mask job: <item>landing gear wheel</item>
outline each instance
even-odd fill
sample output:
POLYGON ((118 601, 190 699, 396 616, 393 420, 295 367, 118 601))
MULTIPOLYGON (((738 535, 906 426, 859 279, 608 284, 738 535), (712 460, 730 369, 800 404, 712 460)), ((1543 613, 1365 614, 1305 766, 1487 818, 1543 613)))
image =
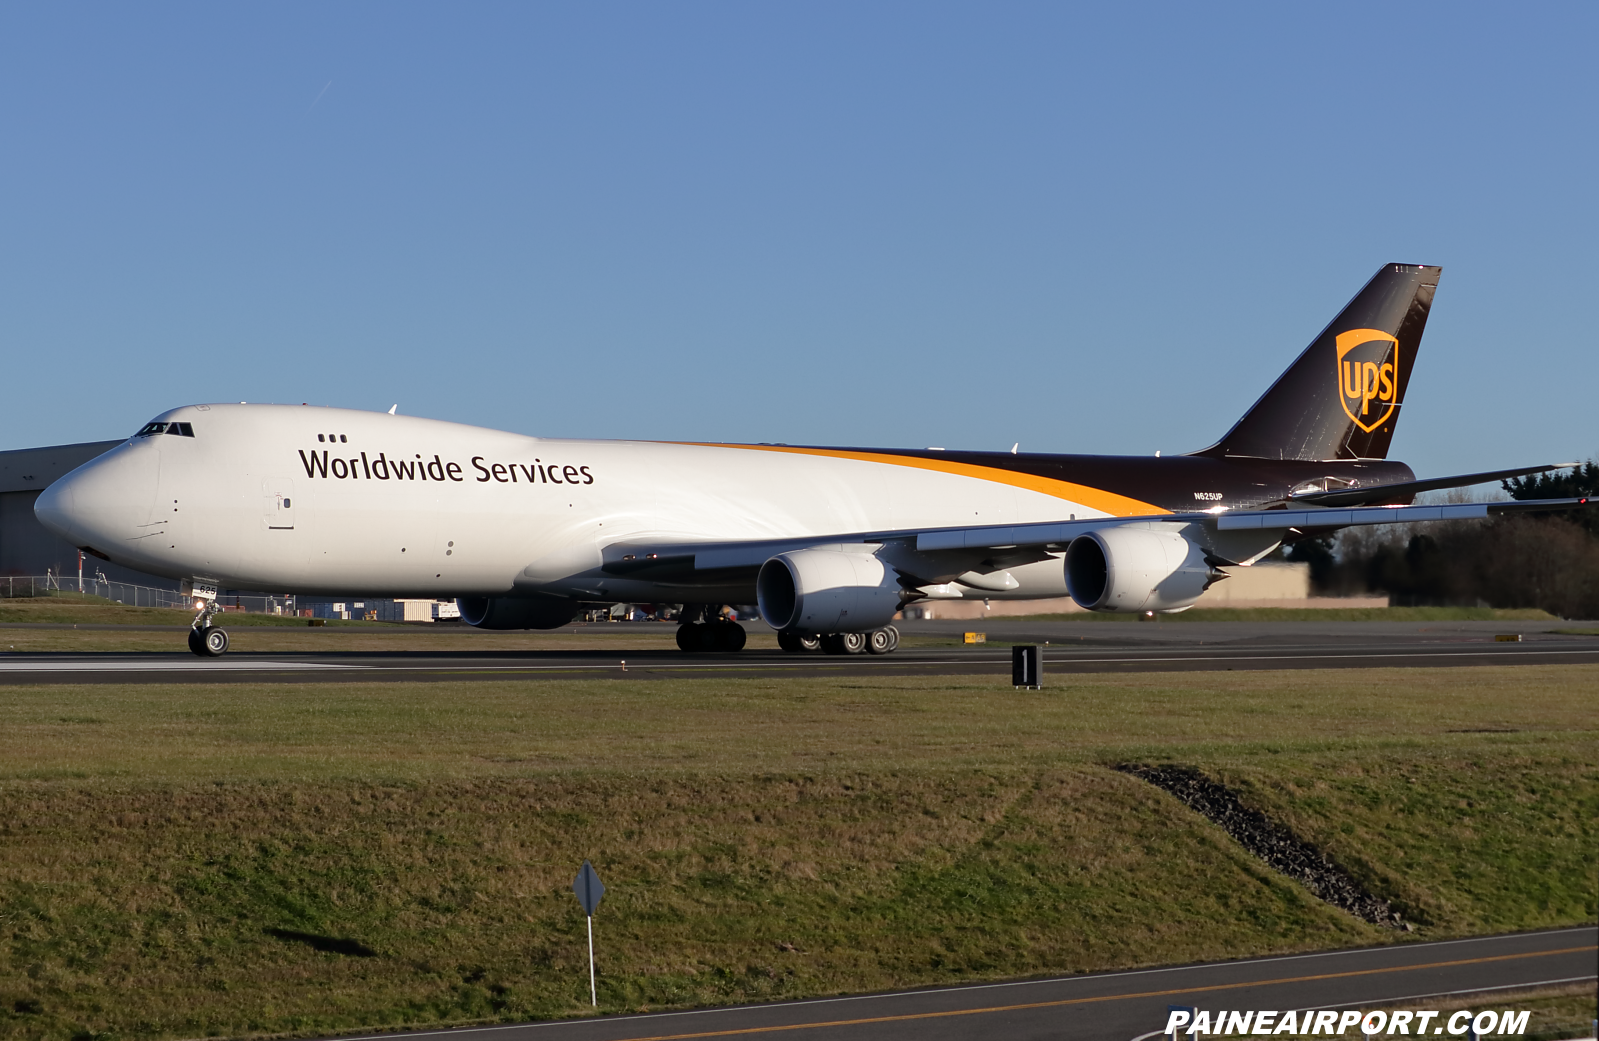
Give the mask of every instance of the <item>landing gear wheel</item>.
POLYGON ((781 649, 790 653, 809 653, 819 651, 821 647, 821 638, 813 635, 805 635, 791 631, 779 631, 778 636, 778 642, 781 649))
POLYGON ((191 630, 190 642, 191 650, 203 657, 219 657, 225 654, 229 647, 229 637, 225 630, 217 627, 207 627, 200 630, 191 630))
POLYGON ((712 622, 689 622, 680 626, 676 634, 676 643, 680 650, 687 652, 738 652, 746 646, 747 634, 743 627, 737 623, 726 619, 720 619, 712 622))
POLYGON ((890 653, 897 648, 899 640, 898 630, 891 625, 867 634, 867 650, 872 654, 877 655, 890 653))
POLYGON ((711 641, 715 650, 727 652, 736 652, 742 650, 747 640, 747 635, 742 626, 735 622, 729 621, 714 622, 709 628, 711 632, 711 641))
POLYGON ((840 634, 829 634, 821 638, 822 649, 829 654, 861 654, 867 649, 867 635, 862 633, 842 633, 840 634))

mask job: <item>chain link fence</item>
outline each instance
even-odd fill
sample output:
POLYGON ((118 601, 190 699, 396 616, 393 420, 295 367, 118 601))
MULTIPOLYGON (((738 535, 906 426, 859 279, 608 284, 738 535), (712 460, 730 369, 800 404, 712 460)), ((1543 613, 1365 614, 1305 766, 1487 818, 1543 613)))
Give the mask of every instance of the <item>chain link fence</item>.
MULTIPOLYGON (((101 572, 80 578, 75 575, 58 575, 48 572, 43 575, 0 576, 0 595, 6 598, 95 597, 129 606, 193 610, 194 600, 177 590, 108 580, 101 572)), ((255 594, 219 596, 223 609, 262 613, 285 614, 297 613, 297 599, 294 595, 278 596, 255 594)))

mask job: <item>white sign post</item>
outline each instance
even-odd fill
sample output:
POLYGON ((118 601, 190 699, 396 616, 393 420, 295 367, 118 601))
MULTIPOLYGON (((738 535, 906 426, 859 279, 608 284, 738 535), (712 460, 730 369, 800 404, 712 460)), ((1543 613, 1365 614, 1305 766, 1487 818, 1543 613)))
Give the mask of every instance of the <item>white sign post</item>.
POLYGON ((593 914, 604 894, 605 888, 589 861, 585 860, 573 884, 573 890, 587 914, 591 993, 591 1004, 597 1008, 597 996, 593 940, 593 914))

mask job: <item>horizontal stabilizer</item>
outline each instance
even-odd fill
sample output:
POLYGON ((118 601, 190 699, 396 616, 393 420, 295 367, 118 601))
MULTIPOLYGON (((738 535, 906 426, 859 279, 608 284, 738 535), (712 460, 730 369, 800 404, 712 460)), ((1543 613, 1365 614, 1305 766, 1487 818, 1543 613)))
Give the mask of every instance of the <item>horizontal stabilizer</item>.
POLYGON ((1351 526, 1432 521, 1481 519, 1499 514, 1529 512, 1553 512, 1599 504, 1599 500, 1579 498, 1417 506, 1372 506, 1338 509, 1240 511, 1218 515, 1215 521, 1219 530, 1258 529, 1295 529, 1299 530, 1339 528, 1351 526))
POLYGON ((1325 507, 1383 505, 1405 501, 1419 493, 1470 486, 1574 467, 1578 463, 1564 463, 1389 484, 1315 492, 1291 497, 1291 501, 1325 507))

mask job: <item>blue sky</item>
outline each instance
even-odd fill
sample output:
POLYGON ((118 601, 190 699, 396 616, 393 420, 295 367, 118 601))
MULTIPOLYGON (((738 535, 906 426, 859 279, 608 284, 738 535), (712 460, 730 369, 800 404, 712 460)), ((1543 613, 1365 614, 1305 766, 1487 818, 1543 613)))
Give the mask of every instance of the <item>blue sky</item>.
POLYGON ((282 401, 386 409, 544 435, 1146 453, 1197 450, 1220 435, 1383 262, 1426 262, 1446 269, 1393 451, 1425 474, 1550 461, 1599 453, 1595 336, 1596 6, 883 4, 32 4, 0 7, 0 347, 6 386, 0 448, 122 437, 164 408, 197 401, 282 401))

